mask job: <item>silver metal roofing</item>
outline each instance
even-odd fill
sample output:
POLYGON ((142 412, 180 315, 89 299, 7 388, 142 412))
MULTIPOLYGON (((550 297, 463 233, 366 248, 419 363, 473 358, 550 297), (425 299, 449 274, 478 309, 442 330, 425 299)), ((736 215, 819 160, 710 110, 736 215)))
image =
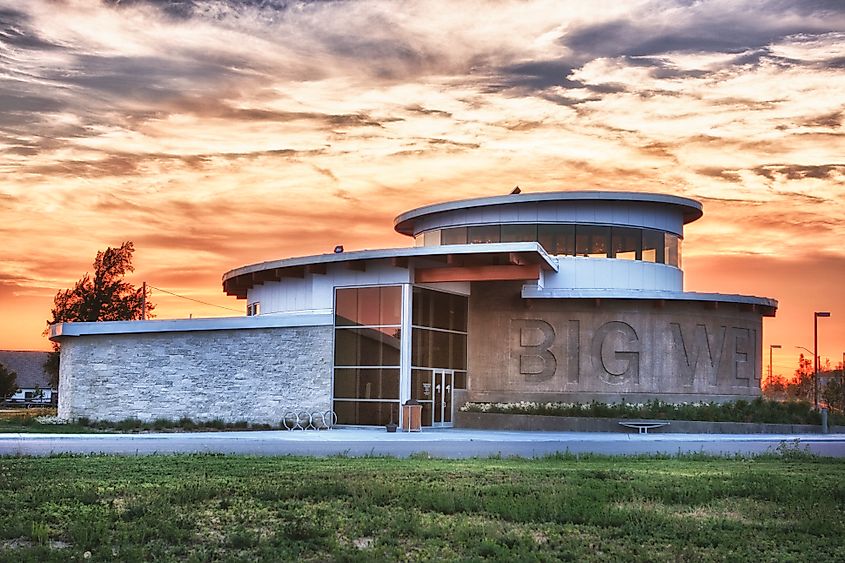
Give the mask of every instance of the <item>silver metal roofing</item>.
POLYGON ((80 322, 60 323, 51 325, 49 338, 55 341, 63 338, 90 335, 182 332, 251 329, 279 328, 305 326, 324 326, 333 324, 334 318, 331 313, 317 314, 294 314, 207 318, 118 321, 80 322))
POLYGON ((702 204, 696 200, 667 194, 636 192, 592 191, 561 191, 557 192, 524 193, 452 201, 430 205, 411 210, 397 216, 394 221, 394 227, 397 232, 411 236, 416 232, 415 225, 421 218, 436 214, 482 207, 503 206, 530 203, 607 202, 624 202, 654 204, 674 208, 682 213, 684 224, 697 220, 703 215, 702 204))
POLYGON ((472 244, 440 246, 416 247, 354 251, 282 259, 249 265, 226 272, 222 278, 224 289, 227 293, 245 296, 245 288, 254 284, 253 276, 265 272, 304 267, 310 267, 373 260, 421 258, 456 255, 488 256, 493 255, 518 255, 527 259, 532 263, 539 263, 545 270, 558 271, 558 264, 538 242, 509 242, 506 243, 472 244), (239 285, 238 290, 234 289, 233 285, 239 285))
POLYGON ((646 290, 620 289, 577 289, 555 288, 541 288, 533 286, 523 286, 521 294, 523 298, 540 299, 619 299, 681 301, 691 301, 717 303, 730 303, 757 306, 763 309, 767 316, 774 316, 774 312, 778 307, 778 301, 770 298, 732 294, 674 291, 646 290))

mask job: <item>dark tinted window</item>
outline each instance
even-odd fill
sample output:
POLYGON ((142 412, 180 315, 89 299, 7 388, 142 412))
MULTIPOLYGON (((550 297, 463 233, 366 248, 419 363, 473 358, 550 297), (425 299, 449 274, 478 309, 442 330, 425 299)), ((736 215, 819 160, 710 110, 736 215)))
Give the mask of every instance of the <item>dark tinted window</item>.
POLYGON ((556 255, 573 255, 575 252, 575 227, 571 225, 542 224, 537 226, 538 237, 538 241, 549 254, 556 255))
POLYGON ((343 288, 336 290, 336 315, 335 322, 337 326, 364 325, 400 325, 401 319, 402 290, 400 286, 381 287, 343 288))
POLYGON ((609 257, 610 227, 590 226, 578 225, 576 228, 576 256, 602 257, 609 257))
POLYGON ((380 401, 349 401, 335 400, 333 409, 337 416, 337 420, 338 424, 370 425, 383 426, 387 424, 392 420, 394 423, 398 423, 400 405, 398 401, 392 402, 380 401))
POLYGON ((647 229, 643 230, 642 241, 642 260, 644 261, 660 263, 664 263, 664 232, 647 229))
POLYGON ((480 226, 472 226, 467 228, 467 243, 497 243, 501 241, 500 233, 500 229, 499 225, 484 225, 480 226))
POLYGON ((334 375, 334 397, 339 398, 380 399, 399 399, 399 369, 336 368, 334 375))
POLYGON ((506 224, 501 226, 501 242, 533 242, 538 240, 537 229, 537 225, 531 224, 506 224))
POLYGON ((611 234, 612 238, 611 245, 612 257, 621 259, 634 260, 642 260, 642 231, 639 229, 614 227, 611 234))
POLYGON ((445 245, 456 244, 467 244, 467 227, 454 227, 450 228, 442 229, 441 234, 441 244, 445 245))
POLYGON ((417 326, 434 327, 449 330, 466 331, 467 323, 467 300, 465 296, 434 291, 418 287, 413 288, 412 324, 417 326))
POLYGON ((358 328, 336 329, 335 334, 335 366, 398 366, 400 362, 400 341, 401 331, 397 326, 387 328, 358 328))

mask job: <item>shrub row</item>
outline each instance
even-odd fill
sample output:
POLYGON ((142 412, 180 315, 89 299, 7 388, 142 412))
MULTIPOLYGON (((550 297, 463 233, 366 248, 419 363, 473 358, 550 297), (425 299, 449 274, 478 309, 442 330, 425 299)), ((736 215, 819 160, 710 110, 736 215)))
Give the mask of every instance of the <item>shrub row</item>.
MULTIPOLYGON (((808 403, 797 401, 782 402, 758 398, 751 401, 740 400, 725 403, 705 402, 672 404, 658 400, 654 400, 643 403, 613 403, 609 404, 597 402, 585 403, 541 402, 497 403, 467 403, 461 407, 461 411, 469 412, 538 415, 566 417, 587 417, 632 419, 636 418, 722 422, 740 422, 802 424, 817 425, 821 423, 821 415, 808 403)), ((845 417, 831 413, 829 424, 845 424, 845 417)))

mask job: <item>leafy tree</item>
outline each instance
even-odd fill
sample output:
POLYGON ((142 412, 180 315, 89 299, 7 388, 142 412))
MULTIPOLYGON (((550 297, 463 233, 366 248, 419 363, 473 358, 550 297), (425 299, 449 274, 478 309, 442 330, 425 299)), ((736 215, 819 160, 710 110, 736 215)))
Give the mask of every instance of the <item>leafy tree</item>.
POLYGON ((799 357, 799 366, 795 373, 795 377, 793 382, 787 386, 787 390, 788 394, 797 399, 812 402, 814 398, 814 369, 812 359, 805 357, 802 353, 799 357))
POLYGON ((0 401, 7 399, 9 397, 18 391, 18 388, 16 378, 17 376, 15 372, 8 369, 2 364, 0 364, 0 401))
MULTIPOLYGON (((87 273, 70 289, 59 291, 55 296, 51 319, 47 322, 49 331, 49 325, 62 322, 82 322, 136 320, 144 318, 144 297, 142 288, 137 288, 123 279, 126 274, 133 271, 132 258, 134 247, 132 241, 126 241, 118 248, 109 247, 104 251, 99 251, 93 264, 94 275, 87 273)), ((53 350, 43 368, 51 375, 51 385, 58 387, 59 357, 59 344, 53 343, 53 350)), ((146 318, 150 317, 150 312, 155 306, 146 300, 146 318)))

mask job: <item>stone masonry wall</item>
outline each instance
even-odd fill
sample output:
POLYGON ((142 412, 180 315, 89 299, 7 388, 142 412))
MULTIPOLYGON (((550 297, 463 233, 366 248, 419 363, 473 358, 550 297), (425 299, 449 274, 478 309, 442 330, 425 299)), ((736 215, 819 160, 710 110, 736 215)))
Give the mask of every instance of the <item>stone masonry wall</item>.
POLYGON ((331 408, 332 362, 332 330, 330 326, 111 335, 90 335, 63 339, 61 352, 59 417, 66 419, 88 417, 93 420, 120 420, 133 417, 148 421, 156 418, 237 421, 277 424, 287 410, 323 412, 331 408))

